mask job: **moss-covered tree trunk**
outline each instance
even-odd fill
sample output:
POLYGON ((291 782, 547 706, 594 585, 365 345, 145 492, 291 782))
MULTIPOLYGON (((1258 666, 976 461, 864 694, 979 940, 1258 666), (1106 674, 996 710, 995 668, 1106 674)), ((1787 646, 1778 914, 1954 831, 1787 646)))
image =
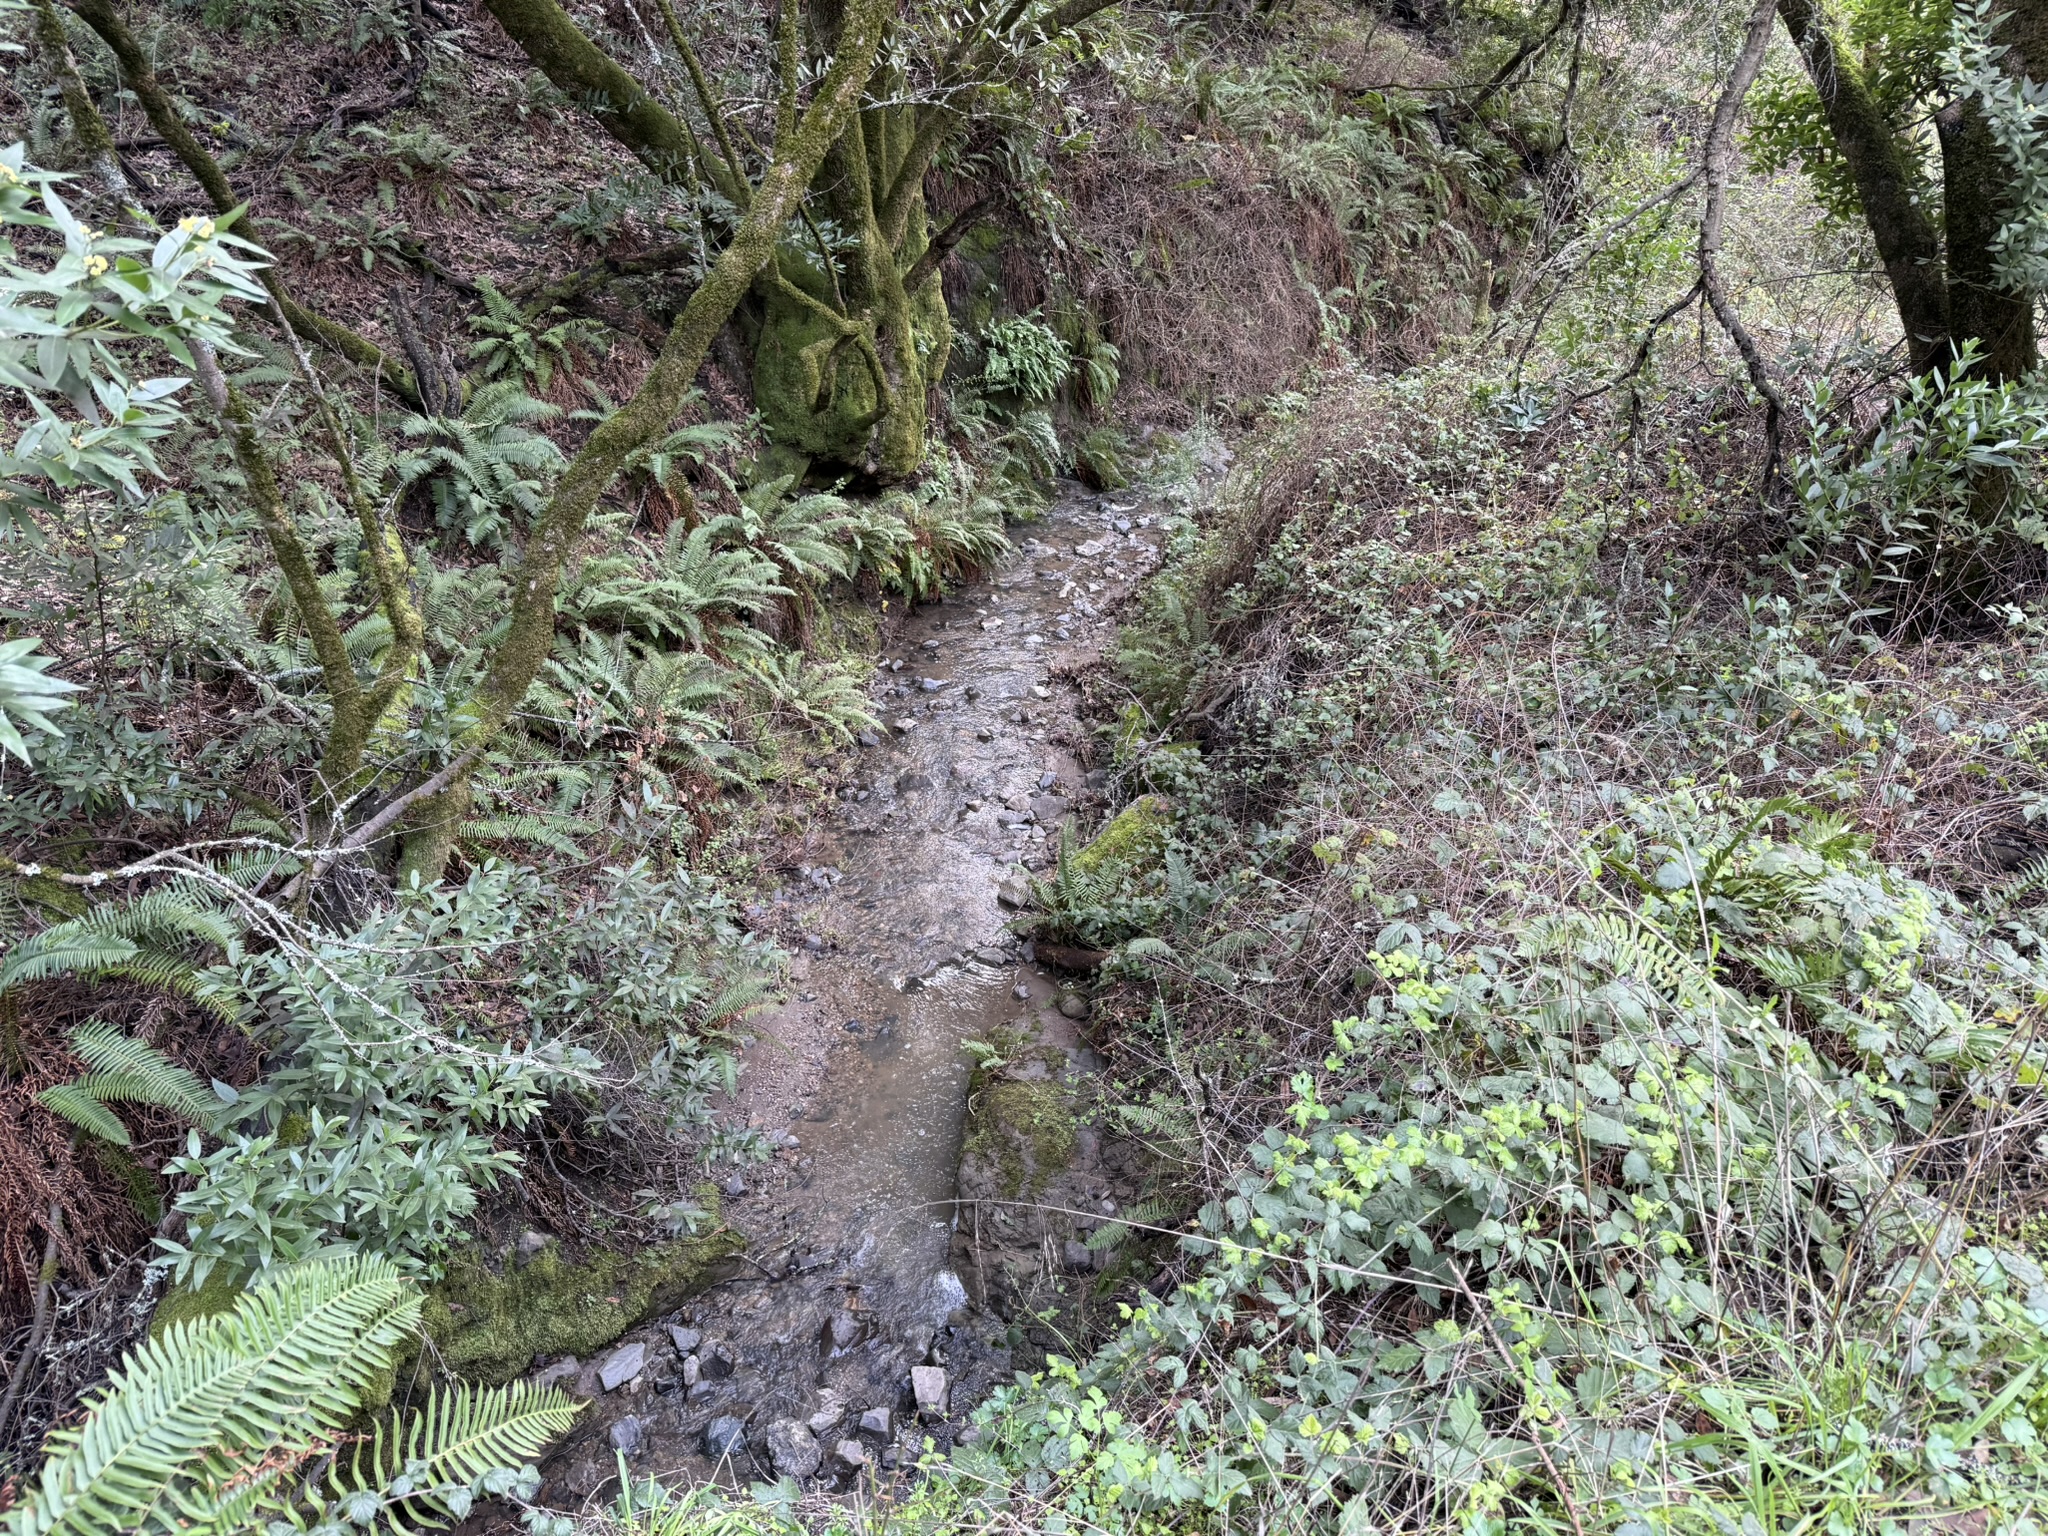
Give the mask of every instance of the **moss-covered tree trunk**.
POLYGON ((764 315, 755 360, 755 397, 767 430, 777 442, 805 455, 896 479, 913 473, 925 458, 931 391, 938 384, 950 351, 951 328, 937 272, 919 264, 931 241, 922 187, 922 165, 909 165, 917 130, 917 108, 889 100, 901 83, 890 72, 870 89, 885 102, 864 109, 832 148, 816 189, 835 226, 853 238, 829 271, 818 247, 786 240, 776 270, 761 283, 764 315), (883 222, 891 194, 906 173, 914 175, 899 230, 883 222))
MULTIPOLYGON (((1831 137, 1855 185, 1861 210, 1890 285, 1915 373, 1944 369, 1967 344, 1977 344, 1983 373, 1997 381, 2018 378, 2038 362, 2032 296, 2007 287, 1996 277, 1992 241, 2014 212, 2010 205, 2013 174, 1976 105, 1968 100, 1953 101, 1936 114, 1943 184, 1939 223, 1917 193, 1908 146, 1887 119, 1857 60, 1839 47, 1819 0, 1777 0, 1778 12, 1807 68, 1831 137)), ((2048 0, 2009 0, 1998 9, 2006 68, 2039 79, 2048 63, 2048 0)))

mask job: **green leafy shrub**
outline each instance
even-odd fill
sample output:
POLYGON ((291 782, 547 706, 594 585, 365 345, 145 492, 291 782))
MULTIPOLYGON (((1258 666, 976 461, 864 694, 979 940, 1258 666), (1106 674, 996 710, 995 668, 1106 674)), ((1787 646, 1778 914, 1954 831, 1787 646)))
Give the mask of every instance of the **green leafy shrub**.
POLYGON ((448 1246, 464 1240, 480 1189, 494 1187, 519 1161, 497 1138, 532 1123, 552 1094, 593 1079, 597 1060, 553 1031, 537 1031, 517 1048, 443 1005, 443 995, 509 952, 550 897, 532 874, 487 863, 460 887, 437 889, 375 918, 353 933, 255 953, 233 944, 214 981, 244 1001, 248 1025, 279 1063, 264 1079, 239 1093, 220 1119, 221 1144, 208 1152, 196 1131, 169 1170, 194 1181, 173 1203, 186 1220, 186 1238, 161 1244, 179 1282, 202 1285, 216 1264, 242 1276, 335 1250, 382 1254, 413 1273, 433 1274, 448 1246))
POLYGON ((64 734, 48 717, 72 705, 64 695, 79 690, 80 685, 47 674, 57 658, 35 654, 41 642, 37 636, 0 642, 0 749, 27 763, 32 761, 22 727, 56 738, 64 734))
POLYGON ((2048 385, 2039 378, 1993 385, 1975 371, 1974 352, 1955 359, 1945 375, 1909 379, 1896 406, 1865 440, 1836 406, 1827 385, 1818 386, 1807 413, 1812 445, 1791 466, 1800 508, 1789 561, 1819 598, 1887 612, 1907 609, 1922 592, 1966 591, 1983 585, 1993 569, 2011 562, 2014 545, 2048 546, 2041 467, 2048 450, 2048 385))

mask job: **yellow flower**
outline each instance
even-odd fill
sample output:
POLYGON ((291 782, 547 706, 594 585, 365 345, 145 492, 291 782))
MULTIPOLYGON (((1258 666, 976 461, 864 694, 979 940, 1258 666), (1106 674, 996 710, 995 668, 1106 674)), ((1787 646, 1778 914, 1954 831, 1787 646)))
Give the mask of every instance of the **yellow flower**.
POLYGON ((4 164, 0 164, 0 184, 18 184, 20 179, 17 173, 10 167, 4 164))
POLYGON ((85 445, 85 440, 83 436, 78 434, 73 434, 70 438, 70 444, 75 449, 82 449, 85 445))
POLYGON ((89 274, 96 277, 102 275, 108 270, 109 264, 104 257, 97 255, 91 255, 86 260, 85 266, 89 274))

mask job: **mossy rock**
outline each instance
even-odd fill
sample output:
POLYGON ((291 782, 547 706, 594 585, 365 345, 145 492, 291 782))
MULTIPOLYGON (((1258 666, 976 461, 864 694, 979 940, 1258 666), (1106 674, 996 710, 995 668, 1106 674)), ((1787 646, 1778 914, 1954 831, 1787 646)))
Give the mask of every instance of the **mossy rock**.
POLYGON ((989 1170, 1003 1199, 1029 1197, 1072 1161, 1076 1147, 1078 1125, 1067 1090, 1055 1080, 999 1078, 986 1083, 975 1096, 965 1140, 964 1154, 989 1170))
POLYGON ((1126 875, 1144 870, 1157 863, 1163 855, 1172 823, 1172 808, 1162 796, 1147 794, 1136 798, 1108 823, 1094 839, 1071 855, 1076 872, 1086 875, 1109 874, 1126 875))
POLYGON ((477 1255, 464 1253, 449 1263, 444 1278, 429 1290, 422 1321, 439 1365, 463 1379, 496 1385, 525 1373, 538 1356, 572 1354, 581 1357, 607 1345, 646 1318, 670 1310, 726 1273, 724 1262, 745 1249, 741 1234, 721 1227, 704 1235, 674 1239, 628 1253, 600 1248, 573 1262, 553 1243, 522 1265, 509 1262, 496 1271, 477 1255))

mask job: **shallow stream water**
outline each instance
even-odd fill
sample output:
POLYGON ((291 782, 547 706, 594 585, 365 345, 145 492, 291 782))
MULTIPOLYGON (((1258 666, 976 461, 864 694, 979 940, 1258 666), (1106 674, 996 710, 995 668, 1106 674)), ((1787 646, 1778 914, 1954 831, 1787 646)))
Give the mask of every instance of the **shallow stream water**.
POLYGON ((636 1478, 750 1480, 788 1474, 817 1489, 888 1480, 930 1436, 944 1448, 965 1432, 966 1411, 1009 1372, 1001 1334, 981 1307, 969 1234, 955 1197, 972 1062, 961 1043, 1019 1027, 1062 1047, 1081 1071, 1092 1059, 1054 1005, 1065 984, 1008 931, 1003 885, 1051 862, 1064 818, 1093 824, 1104 776, 1082 768, 1086 738, 1070 673, 1099 657, 1122 593, 1157 561, 1157 511, 1136 498, 1067 488, 1043 520, 1014 530, 1018 554, 990 579, 907 616, 887 639, 871 698, 886 727, 863 738, 831 814, 811 826, 792 902, 805 935, 788 1003, 755 1020, 738 1111, 779 1139, 779 1155, 728 1180, 725 1217, 750 1237, 742 1272, 591 1361, 556 1366, 596 1400, 546 1470, 554 1498, 608 1497, 622 1451, 636 1478))

